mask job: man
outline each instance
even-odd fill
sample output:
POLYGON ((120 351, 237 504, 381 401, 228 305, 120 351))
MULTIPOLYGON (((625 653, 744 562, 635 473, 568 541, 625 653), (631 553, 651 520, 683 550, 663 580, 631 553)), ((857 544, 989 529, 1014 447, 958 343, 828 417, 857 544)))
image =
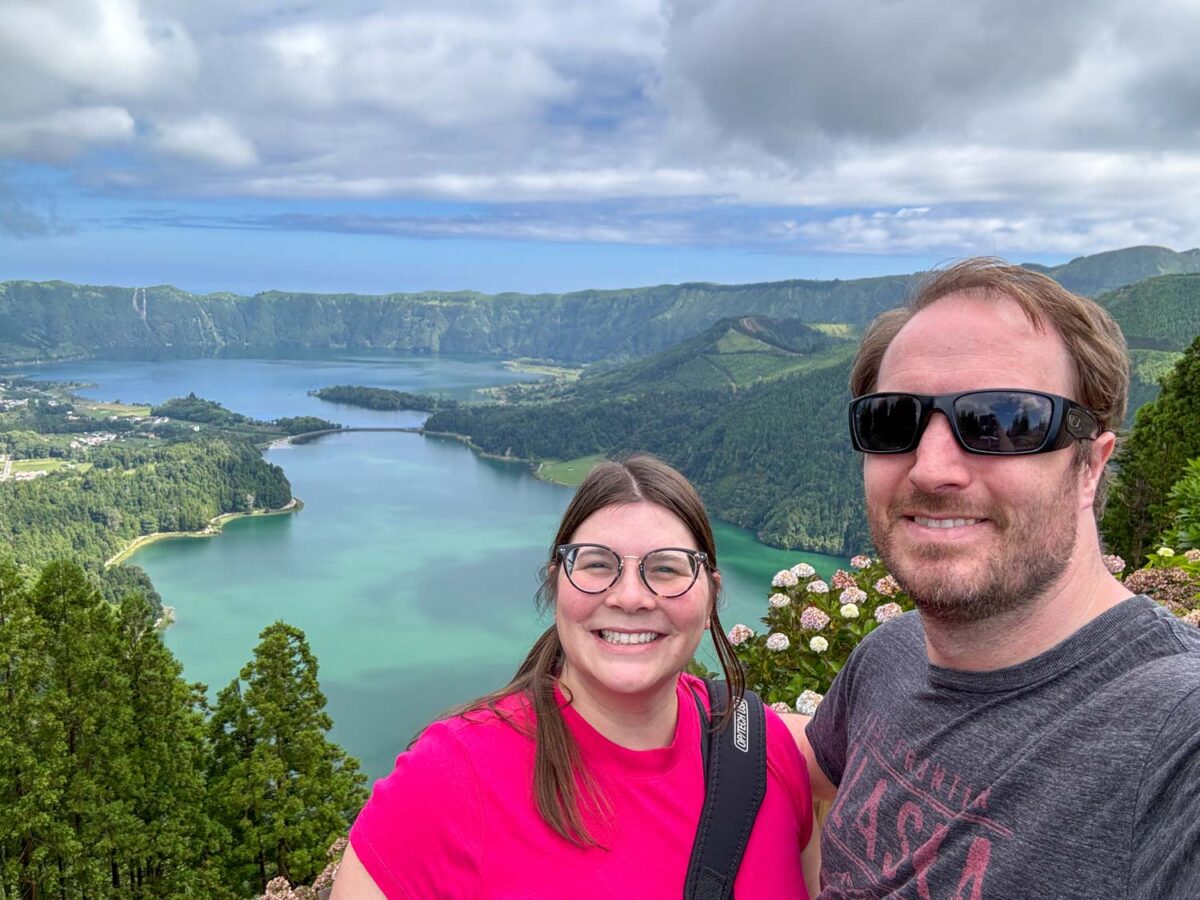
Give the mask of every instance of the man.
POLYGON ((987 898, 1200 898, 1200 634, 1145 597, 1134 597, 1105 569, 1096 523, 1106 470, 1127 405, 1128 361, 1122 336, 1103 309, 1039 274, 995 260, 969 260, 936 274, 906 307, 881 314, 865 335, 851 375, 851 439, 864 456, 865 495, 872 538, 883 560, 918 607, 868 635, 839 675, 811 722, 791 724, 808 761, 815 795, 833 800, 822 833, 822 897, 987 898))

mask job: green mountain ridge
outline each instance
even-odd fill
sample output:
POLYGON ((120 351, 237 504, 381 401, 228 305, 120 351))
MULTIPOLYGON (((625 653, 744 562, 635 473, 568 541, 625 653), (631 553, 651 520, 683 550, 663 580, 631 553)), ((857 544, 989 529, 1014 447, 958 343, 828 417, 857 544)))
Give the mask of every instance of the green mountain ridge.
MULTIPOLYGON (((10 363, 84 357, 160 358, 295 352, 311 349, 384 350, 538 358, 577 364, 644 357, 692 337, 723 318, 759 315, 781 320, 861 326, 883 310, 900 304, 920 277, 920 273, 848 280, 796 280, 737 285, 697 283, 557 294, 482 294, 470 291, 372 295, 265 292, 248 297, 222 292, 199 296, 170 286, 134 287, 76 285, 63 282, 0 282, 0 362, 10 363)), ((1200 272, 1200 249, 1179 253, 1159 247, 1136 247, 1080 258, 1058 267, 1038 267, 1074 290, 1094 295, 1161 274, 1200 272)))

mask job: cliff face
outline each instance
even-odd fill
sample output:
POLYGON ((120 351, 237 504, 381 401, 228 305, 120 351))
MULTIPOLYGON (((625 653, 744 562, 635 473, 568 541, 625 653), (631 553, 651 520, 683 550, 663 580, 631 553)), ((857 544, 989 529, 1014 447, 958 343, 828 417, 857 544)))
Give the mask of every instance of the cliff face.
POLYGON ((9 282, 0 284, 0 359, 10 361, 88 356, 198 356, 249 351, 341 348, 522 356, 576 362, 647 355, 690 337, 724 317, 757 314, 819 322, 861 323, 903 299, 909 283, 907 277, 839 282, 786 282, 746 286, 684 285, 556 295, 398 294, 375 296, 302 294, 270 292, 247 298, 228 294, 194 295, 169 287, 130 288, 81 286, 59 282, 9 282))

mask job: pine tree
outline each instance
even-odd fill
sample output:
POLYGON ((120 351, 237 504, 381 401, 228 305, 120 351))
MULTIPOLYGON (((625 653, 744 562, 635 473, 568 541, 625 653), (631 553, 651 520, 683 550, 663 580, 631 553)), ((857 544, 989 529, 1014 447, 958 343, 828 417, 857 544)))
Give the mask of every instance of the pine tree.
POLYGON ((1200 338, 1196 338, 1175 367, 1163 380, 1159 397, 1139 410, 1132 430, 1117 456, 1118 474, 1102 524, 1102 531, 1109 551, 1120 555, 1133 565, 1140 565, 1145 555, 1155 549, 1150 545, 1171 526, 1170 490, 1183 475, 1187 461, 1200 455, 1200 338))
POLYGON ((252 660, 219 696, 210 725, 215 765, 210 784, 214 815, 229 831, 231 844, 224 857, 226 883, 247 894, 264 891, 269 880, 279 875, 296 884, 310 881, 325 867, 327 847, 344 832, 366 798, 358 763, 327 738, 332 722, 325 710, 326 700, 319 687, 317 663, 302 631, 279 621, 263 630, 252 660))
POLYGON ((58 875, 51 857, 78 849, 72 833, 57 813, 66 777, 60 762, 65 753, 65 733, 49 707, 52 669, 48 648, 51 636, 44 622, 34 611, 25 582, 13 562, 0 560, 0 809, 5 811, 0 817, 0 896, 35 898, 46 883, 58 875))

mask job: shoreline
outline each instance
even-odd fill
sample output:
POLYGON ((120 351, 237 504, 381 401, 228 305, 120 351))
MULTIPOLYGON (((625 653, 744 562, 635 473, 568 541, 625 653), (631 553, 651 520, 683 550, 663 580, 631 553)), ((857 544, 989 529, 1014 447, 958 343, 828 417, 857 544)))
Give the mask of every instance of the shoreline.
POLYGON ((304 508, 303 501, 294 496, 284 507, 266 510, 256 510, 248 512, 225 513, 211 519, 204 529, 196 531, 158 532, 137 537, 116 554, 105 561, 104 568, 122 564, 137 551, 148 545, 165 540, 184 538, 199 538, 212 537, 222 533, 224 525, 231 521, 244 518, 281 515, 297 512, 304 508))

